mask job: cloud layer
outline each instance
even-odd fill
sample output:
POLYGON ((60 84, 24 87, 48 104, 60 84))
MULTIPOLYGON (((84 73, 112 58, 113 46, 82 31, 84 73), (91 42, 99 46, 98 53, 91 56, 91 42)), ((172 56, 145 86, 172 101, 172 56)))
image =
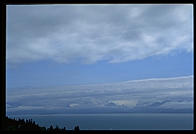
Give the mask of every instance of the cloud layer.
POLYGON ((56 61, 57 62, 69 63, 80 60, 83 63, 93 63, 104 60, 110 63, 115 63, 147 58, 147 57, 159 55, 164 55, 176 51, 185 51, 189 52, 193 50, 193 10, 192 5, 136 5, 89 5, 71 5, 29 6, 18 6, 9 5, 7 11, 7 54, 6 58, 8 63, 19 63, 29 61, 43 60, 47 59, 56 61))
POLYGON ((119 83, 83 85, 67 86, 61 87, 45 88, 39 89, 41 88, 32 89, 28 88, 9 91, 11 89, 7 89, 7 113, 10 114, 44 114, 53 113, 57 114, 72 113, 93 113, 100 112, 104 113, 111 112, 109 113, 118 112, 188 112, 192 112, 193 108, 193 76, 189 76, 185 77, 170 78, 160 79, 152 79, 133 81, 119 82, 119 83))

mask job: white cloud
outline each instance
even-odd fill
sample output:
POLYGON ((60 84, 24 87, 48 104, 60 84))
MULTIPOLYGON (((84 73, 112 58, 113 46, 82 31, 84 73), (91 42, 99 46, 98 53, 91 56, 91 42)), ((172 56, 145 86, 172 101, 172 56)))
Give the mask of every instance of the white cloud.
POLYGON ((191 101, 185 102, 187 101, 183 101, 181 102, 169 102, 164 104, 159 107, 162 108, 169 108, 174 109, 172 108, 178 109, 187 108, 191 108, 189 107, 193 108, 193 102, 191 101))
POLYGON ((170 53, 176 50, 183 50, 189 52, 193 50, 193 18, 192 13, 193 9, 192 5, 112 5, 93 5, 95 6, 89 5, 84 6, 80 5, 64 5, 59 6, 56 5, 52 6, 8 6, 7 33, 7 62, 10 63, 24 62, 34 60, 50 59, 55 61, 69 63, 79 59, 84 63, 94 63, 98 61, 105 60, 111 63, 115 63, 146 58, 151 56, 170 53))
POLYGON ((76 107, 80 104, 76 104, 75 103, 71 104, 68 106, 72 108, 72 107, 76 107))
POLYGON ((44 107, 42 106, 26 106, 20 105, 22 106, 13 107, 15 108, 11 107, 7 107, 7 110, 11 112, 12 111, 25 110, 29 110, 40 109, 44 109, 44 107))
POLYGON ((137 100, 113 100, 115 101, 110 101, 113 103, 117 105, 130 107, 131 108, 135 107, 137 103, 137 100))

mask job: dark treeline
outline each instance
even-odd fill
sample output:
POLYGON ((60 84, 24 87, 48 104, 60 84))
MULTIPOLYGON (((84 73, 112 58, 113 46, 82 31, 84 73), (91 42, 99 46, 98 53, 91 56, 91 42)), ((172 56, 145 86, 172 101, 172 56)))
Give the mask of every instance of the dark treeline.
MULTIPOLYGON (((11 119, 7 117, 6 116, 5 123, 5 130, 8 131, 45 131, 60 132, 66 132, 66 127, 62 128, 57 127, 59 126, 53 127, 52 125, 48 128, 44 127, 40 127, 39 125, 34 122, 36 121, 32 121, 32 119, 27 120, 21 119, 11 119)), ((74 131, 79 131, 79 129, 80 131, 79 126, 75 126, 74 131)))

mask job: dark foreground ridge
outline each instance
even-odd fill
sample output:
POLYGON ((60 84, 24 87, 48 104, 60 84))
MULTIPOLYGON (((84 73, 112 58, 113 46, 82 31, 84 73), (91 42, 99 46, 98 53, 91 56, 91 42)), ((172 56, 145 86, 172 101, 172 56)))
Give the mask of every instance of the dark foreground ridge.
MULTIPOLYGON (((21 119, 15 120, 17 119, 11 119, 7 117, 6 116, 5 125, 5 130, 8 131, 43 131, 58 132, 63 132, 68 131, 65 127, 62 129, 57 126, 54 128, 52 125, 48 128, 44 127, 40 127, 39 125, 34 122, 36 121, 32 121, 32 119, 27 120, 21 119)), ((74 131, 79 131, 79 129, 80 131, 79 126, 75 126, 74 131)))
POLYGON ((191 130, 185 131, 187 130, 183 131, 179 130, 173 131, 157 131, 152 130, 146 131, 147 130, 142 131, 134 130, 99 130, 80 130, 79 126, 75 126, 73 130, 66 130, 65 126, 63 129, 56 126, 55 129, 52 125, 48 128, 39 126, 39 125, 34 122, 36 121, 32 121, 32 119, 27 120, 21 119, 11 119, 7 117, 5 119, 5 126, 4 130, 7 131, 33 131, 37 133, 38 132, 49 132, 56 133, 61 134, 59 133, 74 134, 81 133, 88 134, 97 133, 106 134, 110 134, 115 132, 120 133, 124 133, 129 134, 127 133, 136 134, 140 133, 145 134, 145 133, 158 134, 170 134, 168 133, 177 134, 184 134, 184 133, 188 134, 192 134, 195 132, 191 130))

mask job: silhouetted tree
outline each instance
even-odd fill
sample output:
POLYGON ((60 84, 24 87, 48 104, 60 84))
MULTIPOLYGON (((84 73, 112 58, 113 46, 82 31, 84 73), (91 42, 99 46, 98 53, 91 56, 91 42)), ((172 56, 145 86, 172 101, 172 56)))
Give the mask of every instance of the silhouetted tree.
POLYGON ((63 131, 66 131, 66 128, 64 126, 63 131))
POLYGON ((49 131, 53 131, 54 130, 52 125, 51 125, 48 130, 49 131))
POLYGON ((74 131, 79 131, 79 129, 80 131, 79 126, 75 126, 74 131))

